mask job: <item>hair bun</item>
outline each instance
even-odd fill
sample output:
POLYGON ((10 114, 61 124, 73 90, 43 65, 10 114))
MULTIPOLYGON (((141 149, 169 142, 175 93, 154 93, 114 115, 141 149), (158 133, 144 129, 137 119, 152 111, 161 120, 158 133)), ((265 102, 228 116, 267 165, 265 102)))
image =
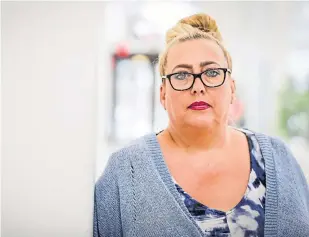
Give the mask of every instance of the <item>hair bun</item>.
POLYGON ((179 21, 178 23, 185 24, 189 25, 203 32, 209 33, 210 34, 217 39, 217 40, 222 41, 222 37, 218 28, 216 21, 208 15, 207 14, 199 13, 200 14, 195 14, 184 18, 179 21))

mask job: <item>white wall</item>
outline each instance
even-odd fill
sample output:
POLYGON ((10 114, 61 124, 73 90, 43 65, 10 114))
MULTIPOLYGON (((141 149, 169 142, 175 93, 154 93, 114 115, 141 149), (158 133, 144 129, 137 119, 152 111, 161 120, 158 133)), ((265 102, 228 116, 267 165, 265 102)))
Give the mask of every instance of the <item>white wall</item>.
POLYGON ((98 35, 101 29, 104 3, 96 2, 91 3, 73 2, 2 2, 2 126, 2 237, 9 237, 63 237, 91 236, 92 226, 92 197, 95 174, 96 144, 96 123, 97 71, 98 35))

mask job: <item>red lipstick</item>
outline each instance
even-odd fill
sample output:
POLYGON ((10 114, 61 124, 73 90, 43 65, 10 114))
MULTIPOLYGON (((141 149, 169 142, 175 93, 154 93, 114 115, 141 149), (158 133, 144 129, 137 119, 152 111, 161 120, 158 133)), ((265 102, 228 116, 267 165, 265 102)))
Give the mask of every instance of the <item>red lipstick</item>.
POLYGON ((203 101, 199 101, 192 103, 188 108, 192 110, 205 110, 211 107, 209 104, 203 101))

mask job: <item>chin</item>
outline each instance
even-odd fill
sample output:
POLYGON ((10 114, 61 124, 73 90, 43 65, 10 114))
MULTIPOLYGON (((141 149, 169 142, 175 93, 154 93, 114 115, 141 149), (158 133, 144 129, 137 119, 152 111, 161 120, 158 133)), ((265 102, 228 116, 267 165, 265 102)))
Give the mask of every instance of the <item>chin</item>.
POLYGON ((209 116, 205 117, 206 116, 202 116, 200 117, 190 118, 190 120, 185 122, 187 123, 185 124, 187 124, 191 127, 200 128, 200 129, 204 128, 208 128, 213 126, 215 122, 214 119, 209 116))

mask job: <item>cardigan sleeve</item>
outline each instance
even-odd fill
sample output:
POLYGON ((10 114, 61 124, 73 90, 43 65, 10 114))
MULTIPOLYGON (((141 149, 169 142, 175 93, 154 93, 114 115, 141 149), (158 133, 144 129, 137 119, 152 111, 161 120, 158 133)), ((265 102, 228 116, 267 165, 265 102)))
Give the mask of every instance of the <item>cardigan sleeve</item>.
POLYGON ((302 197, 303 203, 307 209, 307 210, 309 214, 309 186, 302 169, 299 164, 297 160, 288 146, 281 140, 277 138, 273 138, 273 144, 275 143, 281 147, 282 153, 286 159, 286 161, 289 163, 286 165, 290 165, 290 167, 293 173, 293 177, 290 177, 295 180, 298 191, 302 197))
POLYGON ((104 236, 113 237, 122 237, 122 231, 120 209, 119 192, 117 178, 117 170, 116 157, 112 155, 109 160, 102 175, 95 184, 94 197, 93 227, 93 237, 106 237, 104 236))
POLYGON ((298 188, 304 199, 304 204, 306 205, 308 213, 309 213, 309 188, 308 183, 302 169, 297 161, 288 147, 286 145, 287 152, 291 157, 291 162, 294 169, 294 176, 297 181, 299 184, 298 188))

